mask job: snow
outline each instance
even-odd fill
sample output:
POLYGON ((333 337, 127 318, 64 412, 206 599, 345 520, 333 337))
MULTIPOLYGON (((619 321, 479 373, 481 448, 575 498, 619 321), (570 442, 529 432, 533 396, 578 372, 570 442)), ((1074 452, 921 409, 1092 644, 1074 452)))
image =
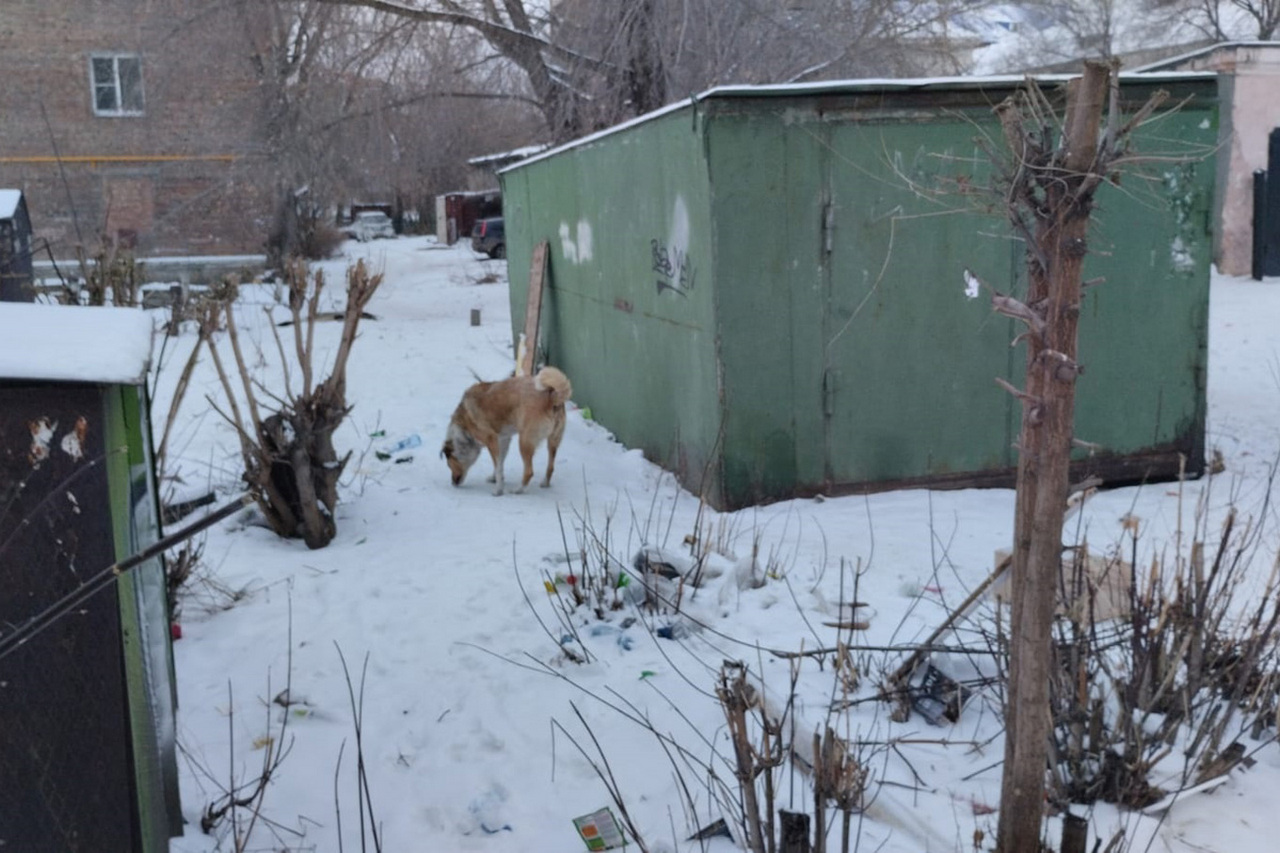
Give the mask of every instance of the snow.
POLYGON ((47 380, 93 383, 141 385, 145 379, 150 361, 152 345, 152 316, 127 308, 67 306, 0 302, 0 379, 47 380))
POLYGON ((1254 41, 1253 40, 1219 42, 1145 65, 1130 70, 1136 73, 1143 73, 1161 71, 1181 66, 1193 60, 1207 56, 1217 51, 1225 52, 1237 49, 1258 48, 1266 49, 1280 47, 1280 41, 1254 41))
MULTIPOLYGON (((767 85, 720 85, 638 116, 555 147, 548 148, 499 170, 499 174, 519 169, 569 150, 588 147, 603 139, 684 109, 697 106, 699 102, 717 98, 792 97, 799 95, 850 95, 862 93, 925 90, 980 90, 985 88, 1018 86, 1026 80, 1025 74, 993 74, 984 66, 976 75, 909 78, 870 78, 767 85)), ((1217 77, 1215 72, 1181 71, 1143 73, 1142 78, 1152 82, 1173 82, 1217 77)), ((1034 78, 1043 83, 1064 82, 1080 75, 1076 74, 1039 74, 1034 78)), ((1121 72, 1120 80, 1129 80, 1135 77, 1133 73, 1121 72)))
POLYGON ((481 166, 508 161, 521 160, 542 152, 551 147, 550 143, 542 143, 523 146, 512 150, 474 157, 467 160, 468 164, 474 166, 481 166))
POLYGON ((16 215, 22 196, 21 191, 14 189, 0 189, 0 219, 11 219, 16 215))
MULTIPOLYGON (((256 779, 270 737, 290 746, 265 795, 249 849, 362 850, 360 825, 378 825, 382 849, 400 851, 581 851, 572 820, 613 804, 595 768, 615 776, 628 810, 655 853, 735 850, 727 837, 700 843, 683 840, 725 813, 707 797, 706 762, 728 780, 725 717, 713 698, 722 661, 739 660, 764 678, 763 700, 773 708, 785 703, 791 662, 774 653, 831 646, 855 596, 869 647, 919 642, 991 571, 994 550, 1010 545, 1015 495, 1010 490, 902 491, 870 496, 788 501, 729 514, 716 514, 574 407, 550 488, 494 497, 485 481, 487 458, 458 489, 437 454, 454 407, 473 377, 500 378, 513 368, 505 265, 423 237, 347 245, 350 256, 324 263, 331 301, 339 301, 342 271, 358 255, 387 274, 352 353, 347 388, 353 411, 334 439, 340 453, 351 450, 333 544, 317 552, 277 537, 245 515, 213 527, 204 543, 203 566, 183 594, 176 657, 181 786, 187 833, 171 845, 175 853, 232 850, 229 821, 202 835, 200 813, 229 786, 256 779), (544 582, 582 573, 576 554, 603 548, 627 566, 641 549, 681 570, 691 562, 681 541, 694 534, 718 544, 699 589, 664 579, 666 595, 682 595, 679 614, 636 607, 644 591, 638 581, 620 590, 621 610, 556 616, 569 587, 544 582), (358 709, 368 797, 360 812, 353 703, 358 709), (287 686, 291 709, 272 702, 287 686)), ((880 786, 859 828, 861 849, 896 853, 971 850, 975 829, 994 839, 1002 746, 996 698, 980 693, 955 725, 931 726, 919 714, 895 724, 881 701, 829 716, 834 677, 810 662, 799 665, 794 725, 802 743, 825 724, 860 742, 880 786)), ((1230 496, 1247 512, 1260 510, 1280 443, 1280 362, 1274 330, 1280 315, 1280 282, 1214 277, 1210 301, 1209 447, 1222 452, 1227 472, 1202 481, 1101 491, 1078 516, 1095 545, 1118 541, 1126 514, 1142 517, 1153 549, 1169 547, 1202 495, 1220 516, 1230 496)), ((1270 743, 1216 790, 1180 798, 1161 820, 1098 806, 1090 816, 1099 827, 1126 825, 1137 849, 1164 851, 1270 852, 1279 833, 1280 750, 1270 743)), ((206 358, 195 375, 170 442, 183 492, 217 489, 223 503, 239 493, 237 439, 204 399, 221 393, 206 358)), ((243 286, 237 323, 261 347, 262 381, 270 383, 278 356, 265 319, 285 316, 272 285, 243 286)), ((168 347, 156 373, 155 412, 165 412, 194 337, 189 329, 168 347)), ((857 651, 867 696, 882 672, 902 662, 901 652, 857 651)), ((783 776, 778 798, 785 807, 805 808, 811 797, 802 775, 783 776)), ((1266 525, 1258 561, 1264 575, 1277 548, 1275 524, 1266 525)), ((321 352, 333 352, 340 324, 330 322, 316 332, 321 352)), ((520 467, 514 451, 504 470, 513 477, 520 467)))

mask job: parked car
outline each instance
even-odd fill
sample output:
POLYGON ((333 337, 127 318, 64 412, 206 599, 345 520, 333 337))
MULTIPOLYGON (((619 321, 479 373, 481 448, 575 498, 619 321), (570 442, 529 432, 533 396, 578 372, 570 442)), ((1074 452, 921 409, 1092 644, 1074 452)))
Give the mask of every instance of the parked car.
POLYGON ((505 244, 504 221, 500 216, 477 220, 473 228, 471 236, 471 245, 473 250, 485 254, 494 259, 505 259, 505 244))
POLYGON ((364 211, 357 213, 351 224, 342 229, 344 233, 362 242, 381 237, 386 238, 392 238, 396 236, 391 218, 385 213, 381 211, 364 211))

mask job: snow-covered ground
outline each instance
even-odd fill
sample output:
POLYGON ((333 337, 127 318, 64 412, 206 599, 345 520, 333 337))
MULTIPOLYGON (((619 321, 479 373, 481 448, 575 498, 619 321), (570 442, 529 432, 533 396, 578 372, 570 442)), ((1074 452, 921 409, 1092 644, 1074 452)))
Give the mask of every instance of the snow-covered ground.
MULTIPOLYGON (((723 515, 702 508, 665 473, 573 409, 551 488, 493 497, 483 458, 462 488, 453 488, 438 453, 452 409, 475 375, 498 379, 512 369, 505 266, 423 237, 347 245, 348 256, 327 262, 330 300, 341 303, 342 271, 358 253, 387 274, 352 354, 347 388, 353 412, 336 437, 340 452, 351 449, 334 543, 320 551, 278 538, 245 515, 211 529, 204 544, 204 567, 184 595, 175 652, 179 687, 179 757, 187 832, 171 846, 178 853, 232 849, 230 819, 202 835, 200 813, 232 784, 256 779, 269 741, 288 744, 245 850, 374 850, 370 824, 386 851, 568 851, 583 848, 571 819, 614 804, 598 773, 610 774, 651 851, 737 850, 724 836, 701 843, 684 839, 728 812, 709 797, 707 765, 731 784, 726 719, 714 696, 722 662, 742 660, 763 683, 766 702, 785 701, 790 662, 774 653, 834 646, 845 600, 867 602, 860 639, 872 647, 920 641, 992 568, 993 552, 1010 544, 1014 501, 1011 490, 924 491, 785 502, 723 515), (583 571, 565 555, 603 546, 628 565, 643 543, 677 559, 692 535, 719 545, 700 589, 684 589, 678 614, 637 608, 638 583, 617 592, 624 606, 599 618, 583 610, 565 625, 554 606, 570 587, 545 583, 583 571), (367 794, 361 807, 351 687, 357 694, 367 794), (376 453, 414 436, 422 443, 381 458, 376 453), (287 686, 292 705, 271 702, 287 686)), ((862 851, 972 851, 975 829, 994 840, 1002 750, 996 697, 977 695, 956 725, 930 726, 919 713, 893 724, 886 704, 871 701, 832 717, 835 677, 809 660, 800 664, 793 723, 798 742, 827 725, 864 745, 877 796, 866 818, 853 821, 862 851)), ((1098 493, 1080 515, 1092 544, 1115 543, 1126 513, 1143 519, 1147 547, 1171 547, 1180 504, 1188 520, 1201 492, 1212 487, 1210 511, 1221 514, 1231 493, 1244 511, 1258 512, 1280 444, 1280 365, 1274 329, 1280 320, 1280 283, 1214 278, 1210 318, 1209 444, 1224 454, 1225 473, 1184 487, 1166 484, 1098 493)), ((1099 824, 1126 822, 1140 849, 1187 851, 1269 852, 1280 835, 1280 751, 1271 743, 1217 791, 1177 802, 1162 822, 1096 809, 1099 824)), ((197 371, 169 445, 184 497, 215 488, 225 500, 237 495, 238 448, 231 431, 204 398, 221 394, 207 362, 197 371)), ((271 285, 244 287, 238 316, 247 336, 259 341, 264 383, 279 373, 263 306, 283 317, 271 285)), ((155 412, 165 413, 194 332, 168 343, 155 390, 155 412)), ((811 797, 804 775, 789 771, 778 778, 779 804, 807 810, 811 797)), ((902 654, 863 652, 863 698, 902 654)), ((1265 575, 1277 547, 1275 519, 1269 516, 1258 574, 1265 575)), ((336 344, 339 323, 320 329, 320 346, 336 344)), ((512 452, 505 471, 518 475, 518 454, 512 452)))

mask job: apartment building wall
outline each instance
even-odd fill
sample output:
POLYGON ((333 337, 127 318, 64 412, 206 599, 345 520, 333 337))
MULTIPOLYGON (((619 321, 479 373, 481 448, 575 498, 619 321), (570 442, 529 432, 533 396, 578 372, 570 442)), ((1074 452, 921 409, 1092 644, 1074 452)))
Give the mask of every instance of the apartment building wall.
POLYGON ((138 256, 260 252, 268 222, 267 166, 261 126, 262 98, 244 25, 233 4, 212 4, 195 0, 7 0, 0 24, 0 184, 25 192, 37 240, 44 238, 57 258, 73 258, 79 245, 90 251, 103 238, 134 248, 138 256))

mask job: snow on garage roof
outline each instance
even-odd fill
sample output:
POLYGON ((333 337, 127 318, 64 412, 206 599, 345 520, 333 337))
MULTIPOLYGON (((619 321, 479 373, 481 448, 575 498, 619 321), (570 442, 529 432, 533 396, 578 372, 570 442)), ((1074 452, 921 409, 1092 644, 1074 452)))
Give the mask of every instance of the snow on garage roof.
POLYGON ((152 330, 152 318, 140 309, 72 306, 0 302, 0 379, 45 380, 105 384, 143 385, 150 361, 152 330))
POLYGON ((16 214, 18 206, 21 199, 21 191, 14 189, 10 189, 0 188, 0 219, 12 219, 16 214))
MULTIPOLYGON (((788 97, 811 95, 851 95, 873 93, 893 93, 915 91, 959 91, 1021 86, 1027 79, 1026 75, 975 76, 919 78, 874 78, 759 85, 732 84, 713 87, 699 94, 670 103, 653 111, 535 154, 499 170, 499 174, 520 169, 568 150, 589 145, 603 138, 712 99, 788 97)), ((1211 79, 1216 78, 1216 72, 1173 71, 1137 74, 1122 71, 1119 76, 1121 82, 1146 82, 1153 83, 1211 79)), ((1034 75, 1034 79, 1041 84, 1062 83, 1079 76, 1079 74, 1058 73, 1034 75)))

